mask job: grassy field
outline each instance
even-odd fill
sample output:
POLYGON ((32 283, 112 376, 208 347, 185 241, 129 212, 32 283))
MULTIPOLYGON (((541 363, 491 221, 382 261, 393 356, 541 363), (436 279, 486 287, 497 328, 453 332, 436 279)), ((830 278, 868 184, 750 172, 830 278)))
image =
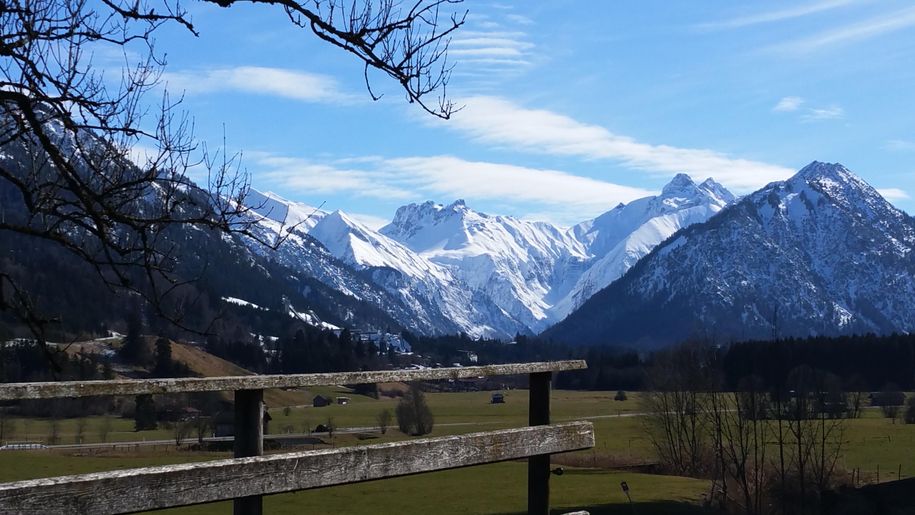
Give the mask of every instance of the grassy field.
MULTIPOLYGON (((519 461, 482 466, 268 497, 265 502, 265 512, 273 514, 325 513, 356 514, 413 513, 462 514, 467 513, 523 513, 526 506, 526 464, 519 461)), ((697 504, 709 485, 706 481, 687 478, 585 469, 571 469, 551 480, 551 503, 558 513, 587 508, 593 513, 631 513, 619 484, 627 480, 640 514, 665 513, 703 513, 697 504)), ((0 481, 42 477, 213 459, 228 456, 217 453, 171 452, 167 453, 145 451, 107 456, 83 456, 45 452, 0 452, 0 481)), ((156 512, 188 515, 231 514, 229 502, 156 512)))
MULTIPOLYGON (((506 404, 489 404, 491 392, 445 393, 427 393, 428 402, 435 416, 436 428, 432 435, 456 434, 496 428, 523 425, 527 424, 527 390, 522 390, 506 391, 506 404)), ((269 427, 269 433, 283 433, 290 429, 296 433, 303 433, 333 418, 338 427, 376 427, 378 412, 387 409, 393 413, 398 399, 383 397, 377 400, 354 394, 349 389, 328 387, 313 389, 306 394, 296 393, 296 400, 309 399, 318 394, 330 397, 345 396, 350 398, 350 404, 315 408, 309 405, 291 407, 287 416, 281 406, 270 403, 271 393, 265 394, 270 415, 273 419, 269 427)), ((552 398, 552 418, 557 422, 592 417, 611 418, 620 414, 632 413, 638 410, 638 393, 631 394, 628 401, 613 401, 614 392, 554 391, 552 398)), ((113 417, 85 417, 82 443, 97 443, 101 441, 100 428, 106 421, 111 429, 106 438, 110 442, 149 440, 170 440, 174 432, 165 428, 150 431, 134 432, 132 419, 113 417)), ((4 440, 8 442, 46 442, 51 432, 49 419, 17 418, 13 423, 12 434, 8 428, 4 440)), ((61 419, 59 423, 59 439, 62 444, 76 443, 78 419, 61 419)), ((291 397, 290 392, 279 392, 291 397)))
MULTIPOLYGON (((328 513, 374 514, 401 513, 465 514, 470 513, 526 513, 526 465, 517 461, 393 479, 268 497, 265 502, 265 512, 273 514, 328 513)), ((586 470, 569 470, 562 476, 551 479, 551 504, 556 514, 585 508, 593 513, 632 513, 619 486, 621 481, 628 481, 639 514, 685 513, 703 513, 698 506, 699 497, 708 489, 708 482, 688 478, 586 470)), ((189 515, 205 515, 231 512, 231 507, 227 504, 169 510, 163 513, 189 515)))
MULTIPOLYGON (((526 505, 526 465, 522 462, 512 462, 269 497, 266 502, 268 513, 414 513, 435 511, 441 513, 522 513, 526 505)), ((624 480, 630 485, 640 513, 701 513, 697 503, 708 488, 708 482, 702 480, 572 467, 562 476, 552 477, 552 505, 563 512, 585 507, 595 513, 631 513, 618 483, 624 480)), ((89 455, 84 451, 29 451, 0 453, 0 481, 42 477, 161 464, 218 459, 228 454, 179 451, 167 446, 128 452, 100 451, 101 455, 89 455)), ((555 422, 591 417, 597 429, 597 453, 620 453, 641 458, 649 455, 646 441, 639 436, 639 418, 624 415, 638 412, 638 394, 631 395, 628 401, 613 401, 614 392, 553 391, 552 415, 555 422)), ((437 436, 525 425, 527 421, 527 391, 521 390, 506 391, 506 404, 492 405, 489 392, 427 394, 428 402, 437 420, 433 436, 437 436)), ((316 394, 350 397, 351 403, 318 408, 299 406, 290 408, 287 415, 279 405, 269 410, 273 418, 269 429, 275 434, 291 427, 296 433, 332 418, 339 427, 375 427, 378 412, 396 407, 397 399, 383 398, 377 400, 355 395, 343 388, 322 388, 308 392, 308 398, 316 394)), ((132 420, 113 419, 110 441, 170 439, 170 430, 132 432, 132 420)), ((362 441, 357 434, 337 434, 332 441, 337 447, 407 439, 393 427, 383 436, 362 441)), ((170 510, 182 514, 229 513, 232 507, 225 503, 170 510)), ((42 440, 48 428, 46 420, 17 421, 17 428, 27 427, 35 440, 42 440)), ((76 420, 61 421, 61 441, 69 442, 74 439, 76 420)), ((91 440, 102 421, 100 417, 86 418, 85 440, 91 440)))
POLYGON ((870 481, 875 481, 879 469, 879 481, 885 481, 898 479, 897 475, 901 467, 902 478, 915 477, 915 439, 915 424, 905 424, 898 420, 894 424, 892 420, 882 417, 878 409, 865 410, 863 417, 849 421, 845 435, 846 449, 840 465, 847 470, 859 468, 864 478, 870 481))
MULTIPOLYGON (((594 513, 630 513, 618 483, 628 481, 640 513, 701 513, 698 503, 709 487, 708 481, 610 470, 653 461, 653 451, 645 434, 638 393, 631 393, 627 401, 613 401, 614 392, 553 391, 552 398, 552 418, 556 422, 586 418, 594 422, 597 439, 595 449, 553 458, 568 469, 566 475, 552 478, 552 505, 563 512, 582 507, 594 513)), ((266 500, 269 513, 382 513, 434 511, 442 513, 521 513, 525 508, 526 472, 524 463, 513 462, 271 497, 266 500)), ((96 451, 96 456, 84 451, 0 452, 0 480, 5 481, 111 469, 221 458, 227 454, 187 452, 166 444, 156 448, 128 452, 96 451)), ((915 475, 915 427, 879 417, 879 410, 866 410, 863 418, 847 421, 846 450, 839 464, 846 469, 860 468, 866 479, 874 480, 879 466, 881 481, 896 479, 901 465, 903 478, 915 475)), ((346 389, 328 387, 295 396, 309 399, 316 394, 350 397, 350 404, 320 408, 298 405, 287 410, 272 405, 270 433, 300 432, 333 418, 339 428, 366 427, 366 435, 338 433, 332 441, 322 434, 321 438, 337 447, 407 439, 392 426, 384 436, 373 432, 378 412, 396 407, 397 399, 356 396, 346 389)), ((432 437, 525 425, 527 421, 527 391, 505 390, 506 404, 489 404, 490 392, 432 393, 426 396, 437 421, 432 437)), ((110 441, 171 439, 171 430, 132 432, 132 420, 110 419, 110 441)), ((48 432, 47 420, 17 420, 16 440, 44 440, 48 432)), ((188 514, 227 513, 227 505, 207 505, 173 511, 188 514)), ((61 441, 69 443, 75 439, 76 419, 61 421, 61 441)), ((83 441, 94 441, 102 417, 87 418, 83 441)))

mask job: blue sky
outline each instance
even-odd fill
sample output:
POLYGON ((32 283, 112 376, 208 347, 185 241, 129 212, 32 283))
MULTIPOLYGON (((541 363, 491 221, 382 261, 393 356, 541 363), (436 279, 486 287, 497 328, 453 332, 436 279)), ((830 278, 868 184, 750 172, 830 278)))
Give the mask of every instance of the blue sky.
POLYGON ((190 5, 199 39, 176 26, 160 32, 156 45, 168 58, 165 80, 171 92, 185 91, 184 107, 194 116, 198 137, 217 146, 225 135, 230 149, 243 152, 243 166, 251 175, 254 187, 314 205, 347 211, 377 227, 402 204, 430 200, 447 203, 461 197, 475 210, 570 224, 590 218, 620 203, 657 192, 676 172, 684 171, 697 179, 712 177, 740 194, 789 175, 812 160, 842 162, 884 193, 893 204, 914 214, 915 206, 915 6, 905 1, 808 0, 799 2, 571 1, 496 3, 469 0, 457 7, 469 10, 468 22, 455 34, 450 59, 456 65, 448 92, 464 109, 448 121, 437 120, 406 101, 395 85, 380 75, 372 78, 373 87, 386 95, 374 103, 364 87, 361 65, 348 55, 289 23, 280 9, 236 5, 225 9, 206 4, 190 5))

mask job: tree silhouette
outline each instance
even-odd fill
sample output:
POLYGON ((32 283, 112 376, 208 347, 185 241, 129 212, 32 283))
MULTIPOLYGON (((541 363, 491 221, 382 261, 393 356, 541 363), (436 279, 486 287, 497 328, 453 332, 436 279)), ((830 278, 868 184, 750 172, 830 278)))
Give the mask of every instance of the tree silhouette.
POLYGON ((427 434, 432 431, 434 423, 434 418, 426 402, 424 394, 418 384, 413 383, 404 395, 399 402, 395 412, 400 431, 407 435, 419 436, 427 434))
MULTIPOLYGON (((182 327, 187 282, 193 279, 176 275, 175 243, 168 239, 175 227, 189 226, 259 239, 250 229, 245 202, 249 183, 236 157, 209 150, 195 141, 190 117, 179 110, 181 101, 164 92, 161 100, 150 102, 147 95, 160 84, 165 62, 153 43, 155 33, 172 24, 199 36, 190 16, 178 0, 7 0, 0 5, 0 205, 0 230, 31 241, 54 244, 90 264, 107 286, 141 296, 154 307, 157 314, 182 327), (110 81, 93 62, 94 53, 114 49, 125 58, 119 81, 110 81), (189 167, 200 164, 208 171, 205 189, 198 189, 185 175, 189 167), (137 145, 149 151, 139 166, 129 156, 137 145)), ((409 100, 435 116, 448 118, 456 108, 444 95, 451 69, 446 57, 451 34, 463 24, 466 14, 452 9, 461 0, 418 0, 404 5, 393 0, 247 0, 263 8, 281 9, 292 23, 363 62, 368 93, 374 98, 368 72, 375 69, 398 83, 409 100), (436 102, 427 100, 439 92, 436 102)), ((42 312, 34 295, 5 263, 0 270, 0 311, 17 318, 42 345, 59 316, 42 312)), ((237 0, 203 0, 229 9, 237 0)), ((261 242, 275 247, 281 240, 261 242)))

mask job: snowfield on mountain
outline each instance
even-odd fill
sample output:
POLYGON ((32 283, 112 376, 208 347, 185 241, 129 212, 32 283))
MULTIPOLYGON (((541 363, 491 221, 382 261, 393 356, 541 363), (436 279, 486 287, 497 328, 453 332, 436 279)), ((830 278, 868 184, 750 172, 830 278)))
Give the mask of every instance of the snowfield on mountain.
MULTIPOLYGON (((342 211, 329 213, 270 194, 252 193, 252 204, 262 218, 258 229, 263 238, 284 236, 294 226, 288 248, 279 247, 279 259, 288 266, 311 266, 298 257, 305 233, 322 244, 333 257, 361 272, 362 276, 398 300, 428 332, 443 333, 462 331, 474 336, 510 337, 517 333, 538 333, 569 314, 596 292, 610 284, 661 241, 690 224, 705 221, 734 199, 733 195, 710 178, 699 185, 681 173, 657 195, 622 204, 596 218, 566 229, 549 223, 478 213, 459 200, 447 206, 430 202, 399 207, 391 223, 376 232, 342 211)), ((352 287, 326 276, 328 285, 353 295, 352 287)))
POLYGON ((663 345, 690 338, 721 341, 797 336, 908 332, 915 331, 915 220, 886 201, 876 190, 840 164, 813 162, 787 181, 775 182, 725 208, 707 222, 690 226, 655 248, 619 280, 584 303, 580 309, 544 334, 549 338, 587 344, 610 343, 643 347, 663 345))

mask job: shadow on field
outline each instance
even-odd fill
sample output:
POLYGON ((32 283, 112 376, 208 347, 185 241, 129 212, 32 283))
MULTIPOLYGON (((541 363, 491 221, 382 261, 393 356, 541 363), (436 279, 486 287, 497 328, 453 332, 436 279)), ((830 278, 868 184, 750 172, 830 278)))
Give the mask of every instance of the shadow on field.
POLYGON ((578 507, 574 509, 565 508, 551 510, 551 513, 556 515, 572 511, 581 510, 587 511, 591 515, 681 515, 707 515, 713 512, 691 503, 671 501, 657 501, 655 502, 645 502, 629 504, 608 504, 578 507))
MULTIPOLYGON (((551 510, 551 515, 559 515, 582 510, 586 511, 591 515, 709 515, 715 512, 691 503, 671 501, 655 501, 657 502, 625 503, 618 503, 575 507, 555 508, 551 510)), ((499 515, 521 515, 521 513, 503 514, 499 515)))

